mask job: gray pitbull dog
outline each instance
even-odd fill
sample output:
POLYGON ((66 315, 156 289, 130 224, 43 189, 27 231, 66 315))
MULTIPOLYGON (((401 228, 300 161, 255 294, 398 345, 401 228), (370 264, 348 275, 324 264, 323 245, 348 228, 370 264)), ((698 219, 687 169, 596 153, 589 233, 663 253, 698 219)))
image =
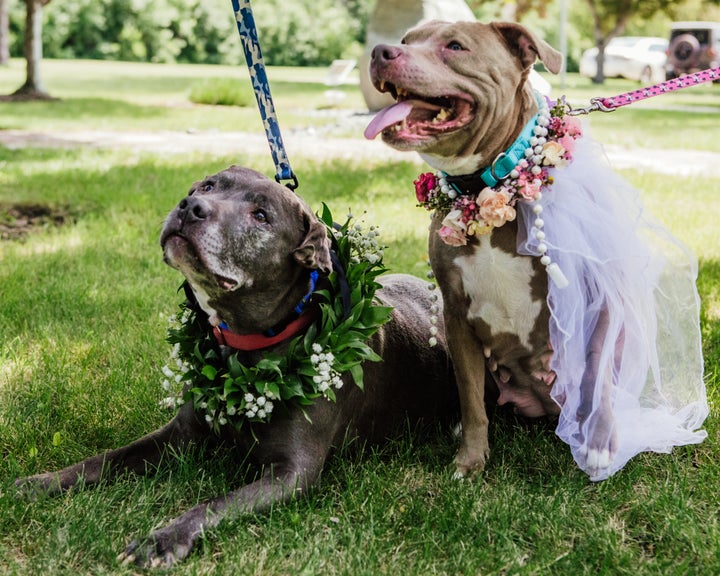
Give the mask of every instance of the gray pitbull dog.
MULTIPOLYGON (((393 94, 399 104, 380 112, 365 132, 369 139, 381 132, 384 142, 397 149, 418 152, 428 164, 450 175, 469 175, 488 165, 511 145, 539 108, 527 77, 538 58, 553 73, 560 71, 562 55, 522 26, 512 23, 448 23, 435 21, 410 30, 399 45, 378 45, 373 50, 370 73, 376 89, 393 94)), ((519 414, 531 417, 560 414, 560 407, 550 396, 553 374, 547 368, 552 351, 549 346, 549 310, 547 304, 547 276, 536 258, 516 255, 517 221, 509 222, 493 231, 488 242, 473 241, 462 247, 447 246, 436 234, 444 218, 436 213, 430 228, 430 261, 444 298, 444 314, 448 344, 455 369, 462 414, 462 443, 455 460, 458 477, 472 476, 484 468, 489 451, 485 388, 499 388, 500 402, 513 404, 519 414), (486 377, 486 364, 492 376, 486 377)), ((612 423, 598 428, 611 435, 612 423)))
MULTIPOLYGON (((147 566, 167 566, 186 557, 201 534, 227 517, 267 510, 272 505, 306 494, 317 482, 331 449, 346 441, 381 442, 407 422, 453 418, 457 405, 450 363, 442 336, 435 347, 428 346, 431 299, 425 282, 411 276, 397 274, 380 277, 382 287, 376 294, 384 305, 393 307, 392 317, 371 340, 370 345, 384 361, 370 362, 364 364, 364 391, 349 382, 337 391, 337 403, 321 400, 302 410, 276 411, 268 424, 245 423, 240 431, 229 425, 221 429, 221 439, 232 441, 240 461, 249 455, 263 470, 255 481, 227 494, 199 504, 146 537, 131 543, 118 559, 147 566)), ((185 199, 169 214, 160 236, 166 262, 183 273, 212 326, 224 322, 236 334, 258 334, 282 322, 308 291, 310 269, 326 276, 332 269, 329 239, 324 226, 299 197, 283 186, 248 168, 232 167, 193 185, 185 199)), ((26 495, 36 492, 55 494, 80 485, 90 485, 126 471, 143 474, 158 464, 166 453, 187 448, 190 444, 217 439, 203 418, 197 416, 191 402, 187 402, 168 425, 124 447, 103 453, 59 471, 18 479, 17 484, 26 495)), ((266 351, 246 352, 245 364, 257 363, 266 351)), ((271 349, 282 352, 282 342, 271 349)))

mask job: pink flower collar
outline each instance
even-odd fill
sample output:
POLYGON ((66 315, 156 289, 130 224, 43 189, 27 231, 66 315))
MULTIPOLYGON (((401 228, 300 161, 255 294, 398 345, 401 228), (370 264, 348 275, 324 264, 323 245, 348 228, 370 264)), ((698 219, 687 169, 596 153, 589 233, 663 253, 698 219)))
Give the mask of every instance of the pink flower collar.
MULTIPOLYGON (((477 187, 468 182, 468 178, 453 178, 442 172, 421 174, 414 182, 418 204, 431 211, 436 210, 445 215, 438 233, 445 243, 452 246, 465 246, 469 238, 484 235, 516 218, 516 206, 518 202, 530 203, 535 217, 533 232, 538 241, 537 248, 538 255, 549 276, 560 289, 568 286, 568 281, 561 269, 549 256, 543 228, 545 223, 541 216, 544 207, 540 204, 543 190, 548 191, 553 182, 550 168, 562 169, 571 162, 576 140, 582 136, 581 122, 573 116, 566 116, 567 106, 562 97, 550 108, 543 98, 523 156, 505 177, 497 176, 497 183, 483 188, 477 193, 477 187)), ((495 160, 490 168, 490 173, 495 176, 494 166, 501 160, 507 160, 508 154, 502 153, 495 160)), ((516 151, 518 144, 517 140, 511 147, 512 151, 516 151)))
POLYGON ((515 219, 517 202, 534 202, 540 200, 542 191, 548 189, 553 182, 549 168, 563 168, 571 162, 576 140, 582 133, 580 121, 574 117, 565 115, 567 107, 562 97, 549 110, 546 104, 539 113, 524 155, 506 177, 493 186, 486 186, 477 194, 462 186, 442 172, 421 174, 414 182, 418 204, 428 210, 438 210, 446 215, 438 234, 448 245, 459 246, 467 244, 469 237, 486 234, 507 222, 515 219))

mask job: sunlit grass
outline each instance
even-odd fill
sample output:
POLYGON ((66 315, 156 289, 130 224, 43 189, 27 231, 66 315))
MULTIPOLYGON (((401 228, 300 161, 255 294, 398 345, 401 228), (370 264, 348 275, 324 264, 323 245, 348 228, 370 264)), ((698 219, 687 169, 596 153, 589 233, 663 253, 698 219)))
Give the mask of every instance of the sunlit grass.
MULTIPOLYGON (((74 222, 34 233, 20 241, 0 242, 0 567, 1 574, 135 574, 135 569, 119 566, 114 557, 133 538, 144 535, 199 501, 232 490, 247 476, 241 456, 228 449, 208 453, 198 450, 169 459, 154 478, 131 478, 57 498, 30 502, 14 498, 14 478, 67 465, 101 450, 126 443, 164 423, 170 415, 158 406, 162 394, 160 367, 167 361, 166 316, 180 303, 180 274, 163 264, 157 238, 165 216, 197 179, 237 162, 268 171, 267 149, 251 155, 157 154, 132 150, 0 149, 0 202, 44 202, 73 208, 74 222)), ((716 510, 720 481, 717 407, 720 403, 720 259, 717 229, 720 205, 715 199, 720 180, 701 174, 684 178, 627 170, 623 174, 640 189, 648 209, 699 256, 706 377, 712 412, 705 425, 710 437, 703 444, 674 450, 670 455, 640 455, 617 475, 599 484, 589 483, 549 425, 525 423, 502 411, 494 412, 491 429, 492 454, 482 478, 472 484, 453 481, 449 465, 458 442, 447 429, 409 434, 383 448, 360 455, 347 447, 330 460, 318 491, 260 517, 246 516, 213 529, 175 574, 553 574, 573 576, 587 574, 720 574, 720 527, 716 510)), ((316 211, 325 201, 338 218, 348 211, 381 228, 389 269, 426 276, 427 212, 415 207, 412 181, 423 168, 414 162, 320 161, 302 153, 293 161, 301 177, 300 193, 316 211)), ((59 63, 57 78, 51 78, 52 62, 46 62, 49 85, 68 101, 43 107, 0 105, 0 124, 40 130, 45 126, 97 127, 105 113, 108 129, 173 129, 189 119, 187 106, 163 106, 164 99, 181 102, 184 86, 217 68, 128 66, 124 73, 135 81, 152 69, 147 101, 131 87, 121 98, 122 81, 102 92, 104 63, 59 63), (182 77, 177 84, 162 82, 161 71, 182 77), (59 82, 71 70, 79 75, 76 93, 71 78, 59 82), (95 82, 79 71, 90 64, 95 82), (103 114, 102 99, 112 102, 103 114)), ((692 126, 684 112, 668 111, 656 117, 645 110, 599 117, 596 126, 611 119, 618 143, 658 131, 667 145, 717 151, 706 126, 692 126), (687 123, 689 136, 670 138, 654 124, 662 120, 679 129, 687 123)), ((302 93, 288 83, 281 110, 297 105, 297 119, 310 122, 301 102, 322 102, 322 71, 277 71, 305 87, 302 93)), ((215 107, 197 107, 209 123, 222 120, 215 107)), ((259 130, 255 109, 241 112, 259 130)), ((631 88, 631 82, 609 84, 608 91, 631 88)), ((704 99, 717 87, 701 87, 697 97, 704 99)), ((0 88, 14 85, 14 79, 0 76, 0 88)), ((595 87, 577 87, 580 98, 595 87)))
MULTIPOLYGON (((61 100, 49 102, 0 103, 0 129, 59 130, 205 130, 258 132, 262 130, 254 102, 245 107, 192 105, 189 97, 192 89, 212 79, 224 83, 235 81, 245 87, 250 81, 245 66, 193 65, 171 65, 83 60, 45 60, 41 66, 47 90, 61 100)), ((633 148, 687 148, 720 152, 720 139, 716 138, 717 116, 720 112, 720 85, 704 84, 624 107, 610 114, 594 113, 589 119, 593 134, 604 143, 633 148)), ((325 80, 327 68, 297 68, 271 67, 268 73, 281 125, 287 131, 334 125, 336 118, 325 111, 367 112, 359 86, 352 84, 334 87, 346 96, 338 101, 327 98, 325 80)), ((640 85, 629 80, 609 79, 602 85, 596 85, 576 74, 569 74, 563 87, 559 77, 543 74, 553 85, 553 96, 566 95, 572 106, 585 106, 593 96, 609 97, 637 89, 640 85)), ((0 77, 0 93, 10 93, 23 82, 24 62, 16 58, 0 77)), ((336 135, 361 137, 361 128, 333 128, 336 135)), ((357 68, 352 78, 357 79, 357 68)))

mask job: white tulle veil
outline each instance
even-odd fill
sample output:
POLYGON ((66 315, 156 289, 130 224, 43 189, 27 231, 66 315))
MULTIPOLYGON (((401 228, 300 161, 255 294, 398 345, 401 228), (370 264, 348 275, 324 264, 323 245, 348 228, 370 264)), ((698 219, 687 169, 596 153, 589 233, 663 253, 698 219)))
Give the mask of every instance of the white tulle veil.
MULTIPOLYGON (((549 256, 559 265, 570 284, 562 290, 549 279, 550 335, 554 353, 551 368, 558 374, 551 394, 562 408, 556 434, 569 445, 576 463, 596 481, 616 473, 630 458, 643 451, 668 452, 675 446, 701 442, 707 436, 700 428, 709 411, 704 384, 699 319, 699 299, 696 288, 697 262, 690 252, 644 210, 637 190, 610 169, 601 145, 586 136, 578 140, 573 161, 565 168, 551 169, 555 181, 540 201, 549 256), (589 347, 596 348, 597 372, 593 387, 581 387, 589 347), (597 467, 597 452, 613 455, 609 467, 597 467), (599 324, 606 327, 600 345, 591 339, 599 324), (602 411, 610 409, 614 423, 608 431, 602 411), (592 397, 582 397, 582 391, 592 389, 592 397)), ((518 253, 538 255, 533 229, 535 217, 528 204, 518 206, 518 253)))

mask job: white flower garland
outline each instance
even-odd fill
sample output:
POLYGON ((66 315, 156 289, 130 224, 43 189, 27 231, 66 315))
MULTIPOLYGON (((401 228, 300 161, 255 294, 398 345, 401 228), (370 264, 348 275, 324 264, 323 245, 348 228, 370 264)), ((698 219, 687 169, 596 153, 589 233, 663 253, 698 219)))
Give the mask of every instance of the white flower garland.
POLYGON ((367 340, 390 318, 391 308, 377 305, 373 297, 379 285, 375 280, 385 269, 383 263, 383 247, 378 243, 379 229, 373 226, 366 234, 361 225, 352 225, 352 214, 341 228, 334 227, 331 212, 324 206, 322 218, 333 241, 336 253, 344 268, 350 291, 350 302, 344 302, 340 294, 338 274, 334 271, 329 277, 330 289, 315 291, 321 312, 321 318, 308 328, 307 332, 290 340, 284 355, 270 352, 255 366, 244 366, 233 352, 224 361, 218 346, 199 313, 186 302, 170 320, 167 340, 173 344, 170 362, 162 368, 162 388, 170 394, 159 403, 170 409, 175 409, 191 400, 197 410, 204 412, 205 419, 216 431, 230 423, 238 428, 246 421, 267 422, 278 407, 290 402, 302 408, 320 397, 335 401, 335 391, 343 386, 342 374, 349 373, 357 386, 362 387, 362 362, 379 361, 380 357, 367 345, 367 340), (174 389, 184 386, 182 391, 174 389))

